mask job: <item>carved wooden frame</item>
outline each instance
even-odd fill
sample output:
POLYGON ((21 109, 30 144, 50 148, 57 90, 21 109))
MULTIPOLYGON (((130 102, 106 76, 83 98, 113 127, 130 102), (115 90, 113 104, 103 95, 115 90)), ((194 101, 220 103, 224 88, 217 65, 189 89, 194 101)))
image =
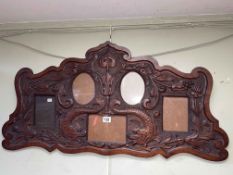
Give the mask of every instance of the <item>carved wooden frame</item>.
POLYGON ((86 59, 70 58, 63 61, 59 67, 50 67, 43 71, 37 74, 33 74, 32 70, 25 68, 21 69, 17 74, 15 80, 15 85, 17 96, 17 106, 15 111, 10 115, 10 119, 5 124, 2 129, 5 140, 1 143, 5 149, 14 150, 31 146, 37 146, 42 147, 50 151, 57 149, 65 153, 93 152, 105 155, 122 154, 122 153, 142 157, 148 157, 160 154, 167 158, 178 153, 190 153, 208 160, 217 161, 227 159, 228 153, 225 148, 228 144, 228 139, 227 135, 219 126, 218 121, 214 118, 209 109, 209 102, 212 86, 212 76, 205 68, 196 68, 189 74, 183 73, 169 66, 160 67, 154 59, 149 57, 143 58, 131 58, 130 53, 127 49, 108 42, 107 42, 87 51, 86 55, 86 59), (89 114, 125 115, 127 118, 127 139, 126 144, 95 142, 87 142, 87 118, 89 114), (167 132, 163 131, 162 118, 163 114, 162 107, 163 96, 182 97, 187 97, 189 100, 189 127, 188 132, 167 132), (48 129, 38 128, 33 124, 34 116, 34 105, 35 95, 51 95, 55 97, 56 101, 55 107, 56 119, 55 129, 48 129), (133 105, 129 105, 122 99, 120 91, 120 83, 125 74, 131 72, 137 72, 143 78, 145 85, 145 92, 143 98, 139 104, 133 105), (86 72, 92 76, 96 86, 95 95, 94 99, 86 105, 81 105, 75 102, 71 88, 73 79, 81 72, 86 72), (140 125, 135 128, 133 123, 133 119, 139 121, 140 125), (78 122, 77 117, 83 122, 77 125, 73 125, 72 122, 78 122))

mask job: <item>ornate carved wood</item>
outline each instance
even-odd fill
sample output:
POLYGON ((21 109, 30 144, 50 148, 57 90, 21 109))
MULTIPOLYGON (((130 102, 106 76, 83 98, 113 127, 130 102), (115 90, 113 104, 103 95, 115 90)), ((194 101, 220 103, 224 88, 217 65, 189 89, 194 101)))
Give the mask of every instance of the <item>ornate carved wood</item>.
POLYGON ((226 159, 229 153, 225 149, 228 144, 228 138, 226 134, 219 126, 218 122, 212 115, 209 108, 209 102, 212 86, 212 76, 205 68, 196 68, 189 74, 183 73, 171 67, 165 66, 161 68, 153 58, 141 58, 139 59, 131 58, 130 53, 127 49, 120 47, 108 42, 107 42, 87 51, 85 59, 71 58, 64 60, 59 67, 50 67, 38 74, 33 74, 32 70, 25 68, 21 69, 16 76, 15 85, 17 96, 17 108, 3 127, 3 134, 5 138, 2 143, 4 148, 11 150, 32 146, 39 146, 51 151, 58 149, 63 152, 68 153, 93 152, 105 155, 120 154, 128 154, 143 157, 148 157, 160 154, 167 158, 178 153, 190 153, 209 160, 218 161, 226 159), (90 115, 99 116, 122 116, 126 117, 126 143, 113 142, 105 142, 88 140, 88 119, 90 115), (163 129, 163 99, 169 97, 180 97, 188 99, 188 129, 179 131, 168 131, 163 129), (145 91, 141 102, 135 105, 130 105, 125 102, 121 95, 121 81, 125 75, 130 72, 136 72, 143 78, 145 85, 145 91), (95 92, 94 97, 86 104, 80 104, 75 100, 72 89, 73 82, 77 76, 82 73, 86 73, 90 75, 94 82, 95 92), (54 103, 46 105, 40 104, 43 99, 47 99, 47 102, 54 103))

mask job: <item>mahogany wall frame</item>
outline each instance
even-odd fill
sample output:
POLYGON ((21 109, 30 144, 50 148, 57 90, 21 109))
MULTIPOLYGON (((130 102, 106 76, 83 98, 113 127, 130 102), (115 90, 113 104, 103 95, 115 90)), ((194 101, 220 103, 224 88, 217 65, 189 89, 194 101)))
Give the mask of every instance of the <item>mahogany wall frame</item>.
POLYGON ((208 160, 217 161, 226 159, 228 155, 226 148, 228 144, 228 139, 227 135, 219 126, 218 120, 214 118, 209 109, 209 102, 212 86, 212 76, 205 68, 196 68, 189 74, 183 73, 169 66, 160 67, 154 59, 149 57, 137 59, 131 57, 130 53, 127 49, 108 42, 107 42, 87 51, 85 59, 73 58, 66 59, 61 63, 59 67, 50 67, 43 71, 37 74, 33 74, 32 70, 25 68, 21 69, 17 74, 15 80, 15 85, 17 96, 17 106, 15 111, 10 115, 10 119, 4 125, 2 130, 4 137, 2 144, 5 149, 12 150, 20 149, 25 147, 36 146, 42 147, 50 151, 57 149, 65 153, 93 152, 105 155, 122 154, 128 154, 141 157, 148 157, 160 154, 167 158, 178 153, 190 153, 208 160), (109 142, 88 140, 88 124, 89 116, 99 117, 106 116, 116 117, 117 116, 122 116, 126 118, 126 122, 122 117, 117 123, 126 123, 126 132, 125 139, 121 137, 121 142, 109 142), (184 127, 180 131, 173 130, 169 131, 169 127, 163 125, 163 100, 170 97, 173 98, 187 98, 188 127, 184 127), (145 85, 145 91, 141 102, 135 105, 130 105, 125 102, 121 95, 120 85, 123 78, 128 72, 137 72, 142 78, 145 85), (78 103, 75 99, 72 90, 73 81, 81 73, 89 74, 93 81, 95 89, 94 97, 89 100, 86 104, 78 103), (47 99, 48 104, 44 106, 43 101, 47 99), (167 130, 162 127, 167 127, 167 130))

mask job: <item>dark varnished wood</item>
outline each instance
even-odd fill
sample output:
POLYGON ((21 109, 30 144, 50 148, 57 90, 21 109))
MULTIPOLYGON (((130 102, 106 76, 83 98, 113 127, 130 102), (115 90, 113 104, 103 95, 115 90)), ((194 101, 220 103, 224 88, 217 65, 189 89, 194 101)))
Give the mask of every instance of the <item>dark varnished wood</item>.
MULTIPOLYGON (((3 132, 4 138, 2 144, 5 149, 14 150, 31 146, 39 146, 51 151, 58 149, 63 152, 68 153, 93 152, 105 155, 120 154, 128 154, 143 157, 148 157, 160 154, 167 158, 178 153, 190 153, 208 160, 217 161, 227 159, 228 153, 225 148, 228 144, 228 138, 226 134, 219 126, 218 122, 211 113, 209 107, 209 102, 212 86, 212 76, 205 68, 196 68, 189 74, 183 73, 169 66, 160 67, 154 59, 149 57, 143 58, 131 58, 130 53, 127 49, 120 47, 108 42, 107 42, 87 51, 85 59, 71 58, 65 59, 59 67, 50 67, 38 74, 33 74, 32 70, 25 68, 21 69, 16 76, 15 85, 17 96, 17 107, 3 127, 3 132), (126 116, 126 129, 126 143, 102 142, 88 141, 88 115, 95 115, 126 116), (188 132, 163 131, 163 97, 184 97, 188 98, 188 132), (145 85, 145 92, 141 102, 135 105, 129 105, 122 98, 120 91, 121 81, 125 75, 130 72, 136 72, 143 78, 145 85), (72 88, 73 82, 77 76, 82 73, 87 73, 92 77, 95 84, 95 94, 93 99, 85 105, 77 103, 74 98, 72 88), (44 127, 35 123, 35 113, 37 121, 40 114, 39 108, 36 103, 36 97, 44 97, 50 96, 54 98, 55 110, 50 114, 55 114, 54 118, 47 119, 50 123, 49 127, 44 127), (51 121, 54 121, 54 125, 51 125, 51 121)), ((39 119, 40 123, 45 121, 39 119)))

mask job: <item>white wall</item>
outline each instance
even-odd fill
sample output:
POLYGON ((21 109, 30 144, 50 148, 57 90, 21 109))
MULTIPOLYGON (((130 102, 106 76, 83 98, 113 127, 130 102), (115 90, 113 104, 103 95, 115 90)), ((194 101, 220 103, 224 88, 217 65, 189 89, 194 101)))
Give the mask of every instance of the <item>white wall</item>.
MULTIPOLYGON (((147 174, 182 175, 206 174, 217 175, 221 174, 226 175, 232 174, 233 170, 233 149, 232 145, 233 133, 233 109, 232 104, 233 90, 233 38, 212 45, 188 51, 156 57, 160 65, 169 64, 185 72, 190 72, 194 67, 199 66, 205 67, 212 73, 214 81, 213 91, 210 104, 212 113, 220 122, 220 126, 224 128, 230 138, 230 143, 228 147, 229 157, 226 161, 218 162, 212 162, 187 154, 181 154, 174 156, 167 160, 160 156, 156 156, 152 158, 140 158, 124 155, 120 155, 108 157, 90 153, 85 153, 70 155, 56 151, 49 153, 40 148, 31 148, 15 151, 8 151, 0 147, 0 174, 9 175, 17 174, 20 175, 63 174, 75 175, 79 174, 88 175, 103 175, 107 174, 116 175, 132 174, 137 175, 147 174)), ((134 56, 161 52, 212 40, 233 33, 232 29, 214 28, 192 28, 188 29, 150 30, 113 31, 113 42, 119 45, 129 48, 134 56)), ((14 77, 18 70, 23 67, 30 67, 36 73, 41 71, 47 67, 53 65, 58 66, 62 60, 38 54, 26 49, 0 41, 0 110, 0 127, 7 121, 9 116, 14 110, 16 106, 16 99, 14 87, 14 77)), ((104 32, 95 32, 97 33, 63 34, 50 33, 44 34, 29 34, 10 38, 16 41, 22 42, 36 48, 59 55, 68 56, 84 57, 86 50, 108 40, 108 33, 104 32)), ((0 140, 3 140, 2 135, 0 135, 0 140)))

